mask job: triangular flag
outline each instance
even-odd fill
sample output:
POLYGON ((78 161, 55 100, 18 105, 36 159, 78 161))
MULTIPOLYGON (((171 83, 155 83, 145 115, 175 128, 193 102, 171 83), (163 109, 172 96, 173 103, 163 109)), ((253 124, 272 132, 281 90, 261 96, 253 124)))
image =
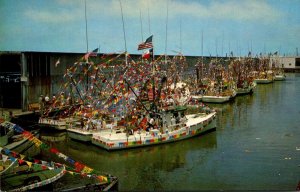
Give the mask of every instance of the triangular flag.
POLYGON ((4 155, 2 155, 3 162, 6 162, 8 158, 8 156, 4 155))
POLYGON ((29 167, 30 169, 32 165, 32 162, 26 161, 26 162, 29 167))
POLYGON ((20 154, 20 159, 24 159, 25 157, 25 155, 20 154))
POLYGON ((56 68, 60 63, 60 58, 56 61, 55 66, 56 68))

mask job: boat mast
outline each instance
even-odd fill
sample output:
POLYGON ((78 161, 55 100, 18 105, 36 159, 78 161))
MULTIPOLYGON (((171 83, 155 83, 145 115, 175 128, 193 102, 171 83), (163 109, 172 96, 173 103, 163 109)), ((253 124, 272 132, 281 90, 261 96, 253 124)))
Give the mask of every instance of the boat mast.
POLYGON ((203 30, 202 28, 201 39, 201 53, 202 55, 201 60, 202 58, 201 67, 201 78, 203 78, 203 71, 204 63, 203 48, 203 30))
MULTIPOLYGON (((86 0, 85 1, 85 20, 86 34, 86 53, 88 53, 88 34, 87 27, 88 29, 87 24, 87 17, 86 4, 86 0)), ((88 90, 89 78, 88 80, 89 76, 87 71, 86 80, 86 91, 88 91, 88 90)), ((88 59, 87 57, 86 64, 88 63, 88 59)))
POLYGON ((122 5, 121 0, 119 0, 121 12, 122 19, 123 31, 124 42, 125 50, 125 59, 126 67, 128 65, 127 52, 127 47, 126 38, 125 27, 123 13, 122 5))
POLYGON ((168 27, 168 12, 169 0, 167 2, 167 8, 166 23, 166 31, 165 46, 165 64, 167 64, 167 41, 168 27))

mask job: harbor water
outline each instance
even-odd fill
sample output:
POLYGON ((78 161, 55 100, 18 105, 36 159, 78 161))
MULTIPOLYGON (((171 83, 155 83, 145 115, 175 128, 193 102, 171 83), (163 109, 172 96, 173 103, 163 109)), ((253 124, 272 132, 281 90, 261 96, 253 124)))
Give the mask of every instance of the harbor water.
MULTIPOLYGON (((117 176, 119 180, 119 190, 124 191, 139 190, 137 191, 152 190, 182 191, 191 190, 295 190, 300 180, 300 83, 300 74, 287 74, 287 79, 283 81, 277 81, 271 84, 259 84, 252 95, 238 96, 234 101, 224 104, 208 104, 218 111, 218 121, 216 131, 186 140, 178 142, 150 147, 110 152, 92 145, 71 140, 67 138, 67 133, 54 133, 47 131, 41 131, 41 140, 65 154, 97 170, 117 176)), ((39 158, 47 160, 55 158, 44 151, 39 158)))

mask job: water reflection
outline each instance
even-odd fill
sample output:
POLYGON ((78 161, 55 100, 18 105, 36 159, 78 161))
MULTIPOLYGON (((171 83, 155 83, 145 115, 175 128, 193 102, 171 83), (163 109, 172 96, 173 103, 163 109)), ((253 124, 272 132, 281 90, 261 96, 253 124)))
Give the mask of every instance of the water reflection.
MULTIPOLYGON (((217 148, 216 132, 212 132, 205 135, 173 143, 143 148, 139 148, 128 150, 109 152, 93 145, 82 143, 68 139, 64 141, 56 141, 59 139, 54 139, 56 142, 49 143, 48 141, 44 141, 57 148, 63 153, 92 167, 97 170, 114 175, 118 176, 120 180, 119 187, 122 190, 138 190, 165 189, 163 185, 160 184, 161 180, 160 173, 171 173, 190 165, 188 165, 191 160, 191 154, 200 153, 205 150, 212 150, 217 148)), ((49 158, 60 162, 61 160, 49 153, 43 153, 43 158, 49 158)), ((205 163, 205 154, 197 163, 205 163)))

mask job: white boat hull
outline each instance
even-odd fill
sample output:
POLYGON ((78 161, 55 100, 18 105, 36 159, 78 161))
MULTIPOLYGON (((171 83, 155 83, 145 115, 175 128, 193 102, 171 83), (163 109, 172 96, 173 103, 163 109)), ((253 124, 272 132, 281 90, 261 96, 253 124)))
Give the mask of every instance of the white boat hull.
POLYGON ((132 135, 128 135, 120 131, 116 132, 115 130, 110 130, 94 134, 92 138, 92 143, 97 146, 101 147, 107 150, 115 150, 131 148, 148 146, 160 144, 177 141, 185 139, 207 132, 216 128, 216 111, 207 115, 205 114, 201 114, 187 115, 187 123, 183 125, 183 123, 177 130, 171 131, 167 133, 151 134, 148 132, 141 132, 140 134, 136 132, 132 135))
POLYGON ((285 75, 275 75, 275 79, 273 80, 277 81, 281 81, 285 80, 285 75))
POLYGON ((50 118, 45 118, 41 117, 39 120, 39 125, 49 128, 53 128, 57 130, 65 130, 72 127, 73 125, 74 124, 80 120, 76 119, 70 118, 54 119, 50 118))
POLYGON ((93 134, 93 132, 91 131, 82 130, 78 129, 73 129, 69 128, 68 130, 67 128, 68 136, 69 138, 80 141, 86 142, 90 142, 92 138, 93 134))
POLYGON ((231 98, 231 96, 203 96, 202 98, 202 102, 217 103, 223 103, 228 102, 231 98))
POLYGON ((255 79, 254 81, 258 84, 268 84, 273 82, 273 80, 269 79, 255 79))
POLYGON ((201 101, 203 97, 202 95, 192 95, 191 98, 198 101, 201 101))
POLYGON ((237 88, 236 92, 238 96, 239 95, 242 95, 249 94, 253 93, 254 88, 256 87, 256 83, 253 83, 253 85, 246 88, 237 88))

